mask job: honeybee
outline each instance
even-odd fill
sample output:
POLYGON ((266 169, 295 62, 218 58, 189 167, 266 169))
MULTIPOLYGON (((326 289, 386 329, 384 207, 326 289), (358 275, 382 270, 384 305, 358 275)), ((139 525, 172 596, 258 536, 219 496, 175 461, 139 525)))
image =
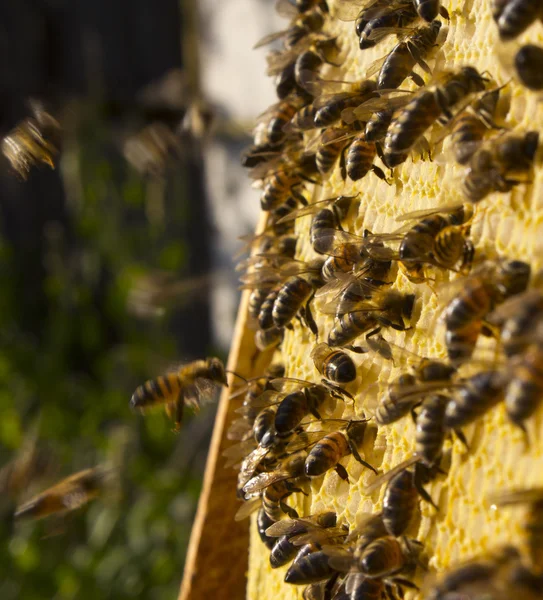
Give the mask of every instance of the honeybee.
POLYGON ((540 17, 541 11, 541 6, 538 0, 493 0, 493 17, 498 26, 498 31, 501 39, 506 41, 514 39, 529 27, 534 21, 540 17))
POLYGON ((494 116, 496 112, 502 87, 481 94, 481 97, 459 114, 451 123, 451 139, 454 158, 457 163, 463 165, 468 163, 481 144, 487 131, 492 127, 497 127, 494 122, 494 116))
POLYGON ((304 585, 327 580, 335 573, 335 569, 329 565, 328 555, 324 552, 315 544, 307 544, 301 548, 285 576, 284 582, 296 585, 304 585))
POLYGON ((156 176, 163 174, 170 162, 175 159, 179 159, 182 147, 180 137, 166 125, 160 122, 155 122, 145 126, 142 130, 131 136, 124 142, 123 153, 125 158, 133 167, 141 173, 156 176))
POLYGON ((265 36, 255 44, 253 48, 256 49, 281 39, 284 41, 284 48, 291 49, 299 42, 311 34, 320 31, 324 23, 324 17, 321 11, 317 10, 310 10, 308 11, 299 11, 301 13, 292 15, 294 19, 289 28, 282 31, 276 32, 265 36))
POLYGON ((413 70, 417 63, 427 73, 431 72, 424 59, 435 46, 441 27, 441 21, 435 20, 429 25, 417 28, 405 39, 399 42, 386 56, 370 65, 366 75, 370 77, 379 70, 379 74, 377 78, 377 89, 388 90, 398 88, 408 76, 419 86, 424 86, 424 80, 417 74, 413 70))
POLYGON ((316 161, 319 172, 324 175, 333 169, 334 165, 341 156, 342 174, 344 174, 344 163, 343 159, 344 153, 344 149, 348 146, 349 141, 345 134, 345 127, 330 127, 325 129, 319 138, 319 146, 316 152, 316 161))
MULTIPOLYGON (((385 535, 371 541, 361 549, 351 547, 346 549, 340 547, 336 550, 327 548, 326 551, 329 556, 329 564, 339 571, 348 572, 354 569, 369 578, 392 578, 399 573, 412 570, 416 565, 422 549, 422 544, 416 540, 405 538, 398 539, 389 535, 385 535)), ((408 585, 408 581, 401 578, 401 585, 408 585)))
POLYGON ((485 145, 474 153, 470 160, 467 174, 462 185, 463 192, 467 199, 474 203, 479 202, 493 191, 506 192, 510 191, 515 185, 528 181, 533 165, 539 142, 539 132, 531 131, 523 135, 512 133, 505 133, 489 140, 485 145))
POLYGON ((385 526, 390 535, 397 537, 401 535, 406 531, 413 519, 417 510, 419 493, 415 481, 414 473, 408 470, 403 470, 390 479, 385 490, 383 501, 382 518, 385 526))
POLYGON ((479 335, 483 330, 483 322, 495 307, 509 298, 526 290, 530 276, 530 265, 522 261, 502 259, 496 262, 485 262, 469 276, 461 281, 462 287, 456 297, 449 303, 444 312, 444 317, 446 328, 446 336, 445 340, 449 358, 453 364, 460 364, 469 358, 472 354, 479 335))
POLYGON ((78 509, 101 495, 112 473, 101 466, 83 470, 68 477, 41 493, 33 497, 22 505, 18 507, 14 515, 15 519, 40 519, 54 514, 65 513, 78 509))
POLYGON ((373 160, 379 152, 378 148, 374 142, 368 141, 366 133, 362 132, 355 136, 349 146, 345 159, 346 172, 352 181, 357 181, 362 179, 370 170, 379 178, 388 183, 388 181, 383 171, 377 166, 373 164, 373 160))
POLYGON ((338 92, 338 82, 323 80, 305 71, 303 75, 303 84, 309 92, 318 97, 312 103, 314 111, 314 127, 324 128, 332 125, 342 118, 342 112, 349 108, 359 107, 371 99, 379 97, 375 94, 376 82, 370 79, 366 79, 359 82, 339 82, 345 91, 338 92))
POLYGON ((274 148, 285 140, 287 133, 285 133, 284 128, 301 107, 301 99, 295 97, 283 100, 273 105, 263 113, 257 117, 257 128, 261 125, 265 126, 267 143, 274 148))
POLYGON ((445 411, 445 427, 456 430, 470 423, 481 416, 504 399, 505 388, 508 378, 504 372, 492 371, 483 371, 463 381, 461 389, 450 399, 445 411))
POLYGON ((345 352, 331 348, 328 344, 320 343, 312 349, 311 356, 316 368, 324 378, 336 384, 340 384, 352 382, 356 379, 356 367, 352 359, 345 352))
POLYGON ((271 550, 269 559, 271 568, 274 569, 285 565, 295 557, 299 550, 299 548, 291 542, 288 535, 284 535, 275 540, 274 544, 271 550))
POLYGON ((346 470, 339 462, 342 458, 351 454, 361 464, 376 473, 375 468, 361 458, 358 449, 363 442, 367 429, 367 419, 361 419, 347 421, 339 419, 332 419, 321 422, 322 430, 306 432, 304 436, 290 442, 287 447, 287 452, 293 452, 301 448, 313 446, 307 456, 305 463, 305 474, 309 477, 317 477, 324 474, 329 470, 334 469, 343 480, 348 481, 348 475, 346 470))
POLYGON ((492 497, 491 501, 494 506, 505 506, 528 505, 528 510, 524 518, 523 528, 525 533, 525 540, 527 547, 530 565, 531 569, 540 577, 543 573, 543 488, 529 488, 513 490, 496 494, 492 497))
POLYGON ((376 411, 374 418, 379 425, 386 425, 395 422, 404 416, 426 395, 449 386, 456 371, 455 367, 437 360, 423 358, 412 372, 403 373, 388 385, 386 397, 381 402, 376 411))
POLYGON ((136 389, 130 401, 130 406, 143 412, 156 406, 164 406, 167 414, 175 422, 175 430, 179 431, 182 422, 185 404, 196 410, 207 399, 212 395, 217 385, 227 385, 226 373, 223 363, 217 358, 208 358, 204 360, 197 360, 175 371, 148 381, 136 389))
POLYGON ((543 89, 543 74, 539 68, 543 61, 543 48, 533 44, 526 44, 519 49, 515 56, 514 65, 518 76, 522 84, 530 90, 537 91, 543 89))
POLYGON ((428 467, 433 467, 441 458, 443 445, 449 430, 445 425, 445 413, 449 400, 448 396, 440 394, 432 394, 424 399, 416 420, 415 445, 414 455, 420 458, 421 462, 428 467))
POLYGON ((276 537, 287 536, 295 546, 299 546, 315 540, 323 541, 333 536, 346 536, 346 529, 337 527, 337 515, 333 512, 323 512, 297 519, 285 519, 270 525, 266 532, 268 536, 276 537))
POLYGON ((532 343, 538 340, 540 333, 540 326, 543 316, 543 293, 536 289, 531 289, 509 299, 495 309, 488 319, 492 326, 500 329, 500 342, 506 357, 511 358, 521 353, 532 343))
POLYGON ((521 593, 525 598, 528 591, 527 597, 533 600, 540 596, 540 590, 537 594, 533 589, 527 589, 525 576, 527 571, 522 565, 521 556, 516 548, 511 545, 497 548, 486 554, 452 568, 435 581, 429 583, 432 577, 428 577, 424 587, 424 597, 430 600, 443 600, 454 597, 487 598, 506 598, 516 593, 521 593))
POLYGON ((521 354, 512 361, 510 379, 505 392, 505 407, 509 419, 526 433, 524 421, 534 414, 543 398, 543 346, 541 342, 530 344, 521 354))
POLYGON ((305 181, 314 182, 310 177, 318 172, 315 154, 300 156, 300 162, 293 163, 285 165, 285 170, 279 170, 267 177, 261 196, 261 208, 265 211, 276 209, 283 204, 292 196, 302 204, 308 203, 299 188, 303 186, 305 181))
POLYGON ((32 167, 39 163, 48 164, 51 168, 55 168, 55 158, 60 150, 60 123, 46 111, 41 103, 37 101, 30 101, 32 115, 23 120, 2 139, 2 152, 9 161, 12 167, 22 179, 26 179, 32 167))
POLYGON ((384 149, 384 160, 388 167, 392 168, 404 162, 413 146, 419 142, 426 130, 443 117, 449 120, 453 117, 451 110, 461 101, 473 93, 483 91, 488 79, 479 74, 475 68, 467 66, 457 71, 445 71, 437 78, 435 83, 428 86, 415 93, 403 108, 399 110, 385 136, 384 149))

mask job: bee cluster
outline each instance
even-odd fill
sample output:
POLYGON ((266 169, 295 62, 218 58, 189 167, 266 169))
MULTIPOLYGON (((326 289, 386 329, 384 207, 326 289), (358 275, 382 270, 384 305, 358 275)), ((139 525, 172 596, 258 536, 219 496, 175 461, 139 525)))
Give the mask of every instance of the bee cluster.
MULTIPOLYGON (((480 246, 474 231, 485 227, 484 198, 533 182, 540 138, 537 131, 512 130, 507 123, 512 100, 489 73, 468 65, 446 70, 439 67, 450 23, 459 19, 434 0, 339 0, 335 2, 286 0, 277 3, 279 13, 292 19, 289 28, 265 38, 256 46, 281 41, 283 46, 268 55, 268 74, 276 78, 279 101, 257 119, 254 143, 241 158, 262 191, 261 206, 268 216, 264 231, 246 240, 250 257, 240 263, 242 288, 249 290, 249 312, 258 351, 281 347, 284 362, 246 383, 232 398, 244 398, 228 437, 238 442, 226 451, 227 465, 239 468, 237 496, 244 501, 236 517, 240 520, 257 510, 256 527, 274 568, 290 564, 283 581, 305 587, 305 599, 385 597, 401 596, 409 588, 417 589, 425 570, 436 563, 423 534, 413 535, 425 517, 435 520, 450 504, 445 493, 437 497, 426 489, 452 485, 450 467, 478 446, 463 429, 502 411, 527 446, 535 442, 528 425, 543 400, 542 290, 530 263, 480 246), (450 201, 428 209, 397 213, 398 229, 376 234, 378 219, 366 226, 381 191, 397 207, 406 180, 403 162, 426 163, 442 153, 463 177, 450 201), (339 81, 333 74, 345 58, 340 22, 353 22, 363 52, 396 35, 397 42, 384 57, 371 63, 360 81, 339 81), (322 503, 333 481, 328 472, 336 472, 338 485, 361 486, 360 503, 366 499, 379 509, 355 520, 322 503), (406 350, 406 345, 417 336, 429 296, 433 313, 440 304, 445 333, 433 332, 436 317, 424 332, 445 350, 440 357, 424 357, 406 350), (381 439, 392 456, 389 432, 401 421, 411 445, 407 459, 382 471, 381 439), (372 385, 374 364, 400 369, 397 377, 372 385), (305 346, 318 380, 293 376, 301 362, 305 346), (355 233, 344 229, 362 210, 365 224, 355 233), (349 456, 359 465, 350 471, 341 463, 349 456), (446 289, 441 282, 454 273, 459 275, 446 289), (319 200, 320 187, 337 193, 319 200), (399 88, 410 79, 411 90, 399 88)), ((536 597, 543 597, 542 564, 537 555, 542 518, 534 507, 525 527, 528 553, 511 544, 450 571, 439 580, 427 575, 421 592, 425 598, 486 591, 501 597, 518 588, 536 597)), ((510 0, 495 3, 493 14, 504 40, 503 26, 517 18, 524 19, 520 32, 541 15, 540 3, 510 0)), ((541 509, 541 493, 536 487, 498 494, 495 505, 525 504, 541 509)))

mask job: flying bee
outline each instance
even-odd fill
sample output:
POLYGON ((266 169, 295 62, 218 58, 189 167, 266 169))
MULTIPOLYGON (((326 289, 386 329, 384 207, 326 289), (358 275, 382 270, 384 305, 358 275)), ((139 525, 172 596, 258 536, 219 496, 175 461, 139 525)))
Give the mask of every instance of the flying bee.
POLYGON ((287 572, 284 581, 291 584, 298 585, 304 585, 327 580, 335 573, 335 569, 329 565, 328 555, 320 549, 318 545, 311 543, 302 547, 287 572))
POLYGON ((445 412, 445 426, 450 429, 457 429, 463 427, 480 417, 504 399, 505 388, 508 378, 501 372, 489 370, 481 372, 461 382, 461 389, 450 399, 445 412))
POLYGON ((89 502, 99 497, 103 492, 112 473, 102 467, 95 467, 75 473, 37 495, 18 507, 14 515, 15 519, 39 519, 56 514, 69 512, 80 508, 89 502))
POLYGON ((505 407, 509 419, 526 433, 524 421, 534 414, 543 399, 543 347, 542 342, 530 344, 523 352, 512 360, 510 379, 505 394, 505 407))
POLYGON ((2 151, 14 170, 21 178, 26 179, 32 167, 40 163, 46 164, 53 168, 55 167, 55 158, 60 150, 61 127, 58 121, 48 113, 40 102, 31 100, 30 105, 32 115, 19 122, 16 127, 5 136, 2 141, 2 151))
POLYGON ((525 134, 505 133, 492 138, 482 147, 473 154, 470 160, 467 174, 463 182, 462 191, 468 200, 475 203, 480 201, 493 191, 504 192, 510 191, 515 185, 529 181, 539 142, 539 132, 531 131, 525 134))
POLYGON ((374 418, 379 425, 387 425, 395 422, 407 414, 424 396, 449 386, 457 370, 452 366, 437 360, 423 358, 412 372, 405 372, 388 384, 386 396, 380 403, 375 413, 374 418))
POLYGON ((352 382, 356 379, 356 367, 353 361, 348 354, 340 350, 335 350, 325 343, 320 343, 313 348, 311 354, 315 367, 324 378, 335 384, 340 384, 352 382))
POLYGON ((204 360, 198 360, 181 367, 177 370, 148 381, 136 389, 130 401, 130 406, 143 412, 156 406, 164 406, 168 416, 174 420, 175 430, 179 431, 182 422, 185 404, 196 410, 202 403, 213 395, 217 385, 227 386, 226 372, 223 363, 217 358, 208 358, 204 360))
POLYGON ((505 41, 511 40, 517 37, 529 27, 541 14, 541 7, 538 0, 494 0, 493 5, 493 16, 497 24, 500 38, 505 41))
POLYGON ((347 421, 339 419, 321 421, 321 430, 308 432, 303 436, 290 442, 287 447, 287 452, 293 452, 301 448, 313 446, 307 456, 305 463, 305 474, 309 477, 317 477, 322 475, 333 468, 343 480, 348 481, 348 475, 346 469, 339 463, 342 458, 351 454, 358 462, 376 473, 375 469, 368 463, 361 458, 358 449, 364 440, 367 429, 367 419, 362 419, 347 421))
POLYGON ((505 506, 528 505, 528 510, 524 520, 523 527, 525 534, 525 542, 527 547, 530 565, 531 569, 540 577, 543 572, 543 488, 529 488, 513 490, 496 494, 491 499, 492 506, 505 506))
POLYGON ((543 48, 533 44, 526 44, 521 47, 516 54, 514 62, 516 72, 522 84, 530 90, 537 91, 543 89, 543 74, 538 67, 543 63, 543 48))
POLYGON ((377 89, 388 90, 398 88, 406 78, 410 76, 417 86, 424 86, 424 80, 412 70, 418 64, 427 73, 432 72, 424 59, 435 46, 441 29, 441 22, 435 19, 431 24, 417 28, 391 50, 388 55, 370 65, 366 75, 370 77, 379 70, 379 74, 377 78, 377 89))
POLYGON ((479 335, 483 330, 483 322, 495 307, 509 298, 526 290, 530 277, 530 265, 522 261, 502 259, 496 262, 486 262, 476 269, 466 278, 459 280, 462 286, 458 294, 447 306, 444 312, 444 318, 446 329, 445 341, 449 358, 453 364, 460 364, 469 358, 472 354, 479 335))
POLYGON ((132 135, 123 144, 123 154, 126 160, 137 170, 141 173, 156 176, 162 175, 173 160, 180 158, 182 146, 180 136, 163 122, 154 122, 132 135))
POLYGON ((445 71, 437 77, 435 83, 425 87, 414 94, 404 107, 399 110, 386 134, 384 144, 384 160, 388 167, 392 168, 405 161, 410 151, 421 139, 426 131, 441 118, 449 120, 453 118, 452 109, 460 102, 476 92, 483 91, 488 80, 480 75, 474 67, 464 67, 457 71, 445 71))

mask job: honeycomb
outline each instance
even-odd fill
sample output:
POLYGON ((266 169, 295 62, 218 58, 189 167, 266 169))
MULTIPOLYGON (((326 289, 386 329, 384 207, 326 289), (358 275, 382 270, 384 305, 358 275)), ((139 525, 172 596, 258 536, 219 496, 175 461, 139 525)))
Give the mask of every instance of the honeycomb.
MULTIPOLYGON (((449 474, 425 486, 440 511, 421 501, 420 517, 413 521, 407 534, 424 542, 429 558, 429 570, 438 572, 502 543, 522 543, 522 508, 493 510, 488 499, 494 492, 519 487, 543 486, 543 472, 534 467, 543 458, 543 439, 538 434, 543 428, 541 407, 527 423, 530 441, 529 449, 519 428, 509 423, 502 403, 465 430, 469 451, 457 439, 446 441, 445 450, 452 449, 449 474)), ((415 154, 394 171, 391 186, 371 173, 358 182, 342 181, 337 165, 323 185, 313 187, 312 202, 333 196, 359 194, 359 199, 342 223, 344 230, 361 235, 366 227, 375 233, 390 233, 402 225, 395 218, 410 211, 465 202, 460 188, 465 169, 447 158, 448 141, 444 142, 443 153, 429 162, 415 154)), ((440 62, 448 69, 471 64, 481 72, 487 71, 499 85, 509 82, 506 89, 510 97, 510 107, 504 125, 518 131, 538 130, 543 122, 543 107, 537 95, 526 90, 512 78, 511 61, 519 42, 543 43, 543 26, 538 21, 510 45, 500 42, 488 0, 445 1, 450 16, 446 38, 430 66, 440 62)), ((541 269, 543 239, 537 233, 542 232, 543 171, 536 167, 532 183, 516 186, 510 193, 489 195, 478 207, 471 232, 477 256, 517 258, 531 263, 533 273, 541 269)), ((341 461, 349 473, 349 482, 342 481, 334 470, 312 480, 310 495, 295 494, 286 501, 304 515, 334 509, 341 524, 357 525, 366 513, 380 510, 385 485, 366 496, 364 489, 376 476, 349 456, 341 461)), ((446 358, 444 327, 439 318, 446 294, 446 282, 457 276, 441 269, 430 269, 436 283, 414 285, 398 273, 394 288, 417 295, 411 329, 402 333, 387 328, 385 338, 419 356, 446 358)), ((324 78, 351 81, 362 79, 370 63, 385 55, 398 41, 392 35, 370 49, 360 52, 353 22, 343 22, 334 17, 335 1, 329 0, 330 15, 323 29, 341 43, 341 67, 324 66, 320 73, 324 78)), ((283 583, 287 567, 272 570, 269 565, 269 553, 259 538, 252 515, 247 597, 252 600, 302 598, 303 587, 283 583)), ((414 449, 415 424, 408 416, 394 424, 380 427, 374 437, 368 435, 363 447, 363 457, 383 473, 409 457, 414 449)), ((370 354, 356 357, 358 380, 344 387, 355 396, 354 414, 371 416, 386 382, 405 371, 405 366, 392 364, 370 354)), ((288 376, 317 382, 321 380, 309 355, 316 338, 306 329, 297 325, 287 333, 276 358, 284 362, 288 376)), ((305 260, 315 257, 307 235, 311 216, 298 219, 295 226, 299 237, 296 258, 305 260)), ((352 418, 353 405, 339 402, 325 416, 352 418)), ((325 340, 333 319, 315 310, 321 341, 325 340)), ((489 342, 486 354, 480 343, 477 350, 491 361, 493 342, 489 342)), ((413 89, 413 84, 407 79, 401 88, 413 89)), ((467 374, 476 367, 467 365, 461 371, 467 374)), ((408 591, 406 597, 416 597, 416 592, 408 591)))

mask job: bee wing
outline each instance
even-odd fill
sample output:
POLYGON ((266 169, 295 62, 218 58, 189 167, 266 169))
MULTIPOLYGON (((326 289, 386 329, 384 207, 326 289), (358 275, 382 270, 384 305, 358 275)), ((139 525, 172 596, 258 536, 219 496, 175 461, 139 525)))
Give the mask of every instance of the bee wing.
POLYGON ((237 461, 241 460, 254 450, 256 446, 255 440, 251 438, 231 446, 224 450, 222 456, 228 459, 230 459, 228 464, 224 466, 227 468, 234 465, 237 461))
MULTIPOLYGON (((346 86, 351 86, 353 82, 338 80, 327 80, 322 78, 311 70, 302 70, 298 76, 299 83, 307 92, 314 96, 319 96, 318 102, 320 103, 318 107, 331 100, 341 97, 342 93, 349 95, 353 94, 346 90, 342 92, 342 88, 346 86)), ((312 104, 315 106, 315 102, 312 104)))
POLYGON ((387 482, 398 473, 408 468, 420 460, 420 457, 413 455, 385 473, 379 476, 375 477, 371 483, 364 488, 364 495, 370 495, 377 489, 387 482))
POLYGON ((314 361, 318 361, 326 357, 332 352, 332 348, 326 343, 323 342, 316 345, 312 350, 310 356, 314 361))
POLYGON ((313 246, 316 252, 336 256, 342 256, 341 247, 345 245, 349 245, 358 247, 365 242, 364 238, 341 230, 330 228, 323 228, 316 233, 313 246))
MULTIPOLYGON (((384 310, 377 305, 367 301, 367 295, 358 300, 341 300, 341 314, 350 313, 364 313, 381 312, 384 310)), ((328 314, 337 315, 338 305, 338 301, 334 300, 325 304, 318 309, 324 314, 328 314)))
POLYGON ((216 398, 219 387, 218 383, 207 378, 197 378, 191 386, 187 386, 183 391, 183 398, 186 406, 190 406, 194 409, 198 409, 204 405, 214 401, 216 398))
POLYGON ((275 32, 267 35, 260 39, 253 47, 253 49, 257 49, 269 44, 285 36, 288 32, 288 30, 283 30, 281 31, 275 32))
POLYGON ((396 221, 400 222, 408 220, 415 220, 420 219, 437 214, 454 212, 462 207, 462 204, 455 204, 451 205, 441 206, 437 208, 429 209, 418 210, 409 212, 396 217, 396 221))
POLYGON ((285 18, 292 19, 296 18, 299 14, 299 13, 295 5, 289 0, 277 0, 275 7, 276 11, 278 15, 285 18))
POLYGON ((250 426, 246 419, 242 417, 234 420, 231 423, 227 433, 227 439, 232 440, 242 440, 247 434, 250 430, 250 426))
POLYGON ((287 445, 286 450, 289 453, 293 453, 297 451, 305 448, 316 443, 322 439, 327 433, 328 432, 319 430, 320 431, 302 432, 293 440, 287 445))
POLYGON ((305 380, 287 377, 282 377, 280 378, 275 378, 270 381, 270 385, 272 386, 274 390, 281 391, 293 390, 302 388, 313 384, 305 380))
POLYGON ((365 77, 369 78, 378 72, 379 72, 384 63, 388 56, 389 55, 386 55, 372 62, 369 66, 366 72, 365 77))
POLYGON ((293 545, 300 546, 311 543, 320 544, 326 543, 331 544, 333 540, 341 541, 345 538, 347 534, 346 530, 339 528, 322 528, 318 526, 313 526, 309 531, 292 536, 289 540, 293 545))
POLYGON ((288 518, 274 523, 266 529, 266 535, 272 537, 280 537, 284 535, 290 535, 304 531, 310 528, 320 527, 316 521, 322 515, 312 515, 304 518, 292 519, 288 518))
POLYGON ((341 572, 349 572, 353 564, 353 555, 347 548, 336 545, 322 545, 322 552, 328 556, 328 564, 334 569, 341 572))
POLYGON ((412 91, 395 89, 397 90, 380 90, 381 98, 372 98, 352 109, 356 121, 357 120, 366 121, 376 112, 386 110, 391 110, 395 111, 403 107, 410 100, 413 93, 412 91), (390 97, 391 93, 398 93, 402 95, 390 97))
MULTIPOLYGON (((362 10, 363 4, 364 6, 366 0, 337 0, 335 7, 335 13, 337 18, 342 21, 351 21, 356 19, 362 10)), ((374 2, 368 4, 374 4, 374 2)))
MULTIPOLYGON (((531 289, 510 298, 496 308, 487 318, 489 322, 497 324, 502 324, 509 318, 515 317, 522 308, 527 305, 533 306, 535 310, 537 306, 543 306, 543 296, 541 291, 537 289, 531 289)), ((540 333, 539 321, 535 317, 532 330, 528 335, 527 339, 535 340, 540 333)))
POLYGON ((489 498, 490 503, 493 505, 502 506, 506 506, 529 503, 536 503, 543 501, 543 488, 531 488, 527 489, 509 490, 509 491, 492 494, 489 498))
POLYGON ((351 272, 347 273, 341 272, 335 272, 335 278, 328 282, 323 286, 317 290, 314 297, 319 298, 333 294, 336 297, 343 292, 346 287, 352 284, 355 280, 355 275, 351 272))
POLYGON ((246 408, 265 408, 279 403, 283 398, 284 394, 279 392, 275 390, 266 390, 256 398, 251 400, 250 405, 246 405, 239 408, 234 411, 238 414, 246 414, 246 408))
POLYGON ((237 522, 241 521, 248 517, 254 512, 261 506, 261 501, 260 497, 243 502, 245 503, 238 509, 235 515, 234 520, 237 522))
POLYGON ((248 496, 261 491, 273 484, 292 478, 292 474, 287 470, 284 471, 276 470, 275 471, 260 473, 249 480, 243 487, 243 492, 248 496))

